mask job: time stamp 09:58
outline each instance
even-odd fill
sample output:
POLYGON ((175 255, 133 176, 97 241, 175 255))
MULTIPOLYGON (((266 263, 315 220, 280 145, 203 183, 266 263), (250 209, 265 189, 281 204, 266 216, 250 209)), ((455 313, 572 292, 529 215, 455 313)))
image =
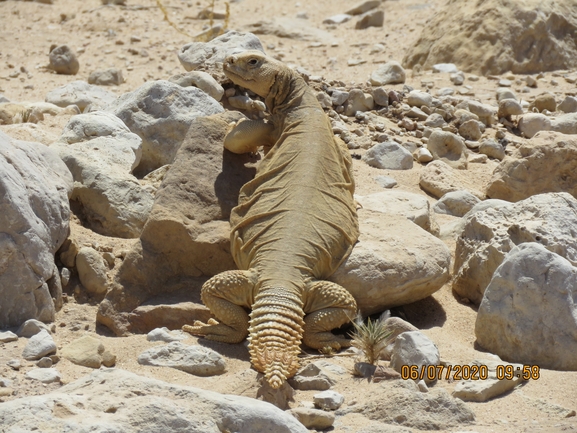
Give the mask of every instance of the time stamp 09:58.
MULTIPOLYGON (((403 365, 401 368, 401 379, 421 380, 425 379, 429 381, 445 379, 446 380, 487 380, 489 377, 489 370, 487 365, 460 365, 403 365)), ((540 367, 537 365, 526 365, 518 366, 507 364, 505 365, 496 365, 494 377, 499 380, 511 380, 515 378, 520 378, 524 380, 536 380, 540 378, 540 367)))

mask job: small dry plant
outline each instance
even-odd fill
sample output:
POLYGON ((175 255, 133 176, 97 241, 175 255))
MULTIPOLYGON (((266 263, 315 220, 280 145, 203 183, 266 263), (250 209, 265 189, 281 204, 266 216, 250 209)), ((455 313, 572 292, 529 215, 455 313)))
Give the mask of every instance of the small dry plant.
POLYGON ((386 347, 388 343, 387 339, 392 333, 385 328, 385 316, 375 320, 368 318, 366 324, 360 315, 353 322, 354 330, 351 334, 353 346, 361 350, 364 354, 367 362, 374 365, 378 361, 380 352, 386 347))

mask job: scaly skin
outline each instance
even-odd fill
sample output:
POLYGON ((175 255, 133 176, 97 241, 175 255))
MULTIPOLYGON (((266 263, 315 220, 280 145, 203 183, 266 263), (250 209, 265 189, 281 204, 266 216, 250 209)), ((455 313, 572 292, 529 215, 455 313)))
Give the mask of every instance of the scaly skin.
POLYGON ((259 165, 255 178, 241 188, 238 206, 233 209, 231 216, 231 248, 234 259, 240 270, 224 272, 208 280, 202 288, 202 300, 218 320, 182 327, 186 331, 217 341, 235 343, 249 336, 249 350, 253 366, 263 373, 272 387, 277 388, 297 371, 301 340, 309 347, 320 349, 329 347, 336 350, 350 345, 349 340, 333 335, 330 331, 353 319, 357 310, 354 298, 342 287, 326 280, 349 254, 358 237, 358 222, 353 198, 354 186, 351 170, 352 161, 344 143, 334 137, 330 123, 313 93, 301 77, 283 64, 257 51, 248 51, 228 57, 223 66, 226 75, 234 82, 264 97, 270 116, 269 122, 243 120, 233 127, 225 140, 225 148, 238 153, 254 151, 261 145, 271 147, 259 165))

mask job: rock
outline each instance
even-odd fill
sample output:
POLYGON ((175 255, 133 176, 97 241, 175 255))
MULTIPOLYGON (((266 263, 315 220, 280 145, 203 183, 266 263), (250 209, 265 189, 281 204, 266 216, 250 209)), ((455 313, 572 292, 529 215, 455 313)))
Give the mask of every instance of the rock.
POLYGON ((18 371, 21 367, 21 361, 18 359, 13 359, 6 362, 6 366, 7 365, 14 370, 18 371))
POLYGON ((479 148, 479 152, 492 158, 502 161, 505 157, 505 150, 501 144, 491 139, 487 139, 482 142, 479 148))
POLYGON ((415 90, 412 90, 407 96, 407 104, 410 106, 423 107, 421 106, 432 107, 432 97, 429 93, 415 90))
POLYGON ((163 165, 172 163, 177 152, 193 120, 200 116, 205 116, 222 112, 223 108, 212 98, 196 87, 182 87, 168 81, 160 80, 147 83, 134 91, 120 96, 108 109, 121 119, 131 131, 142 138, 142 157, 136 172, 143 175, 163 165), (166 105, 167 100, 172 102, 166 105))
POLYGON ((551 112, 555 112, 557 108, 556 100, 554 95, 550 93, 544 93, 537 96, 533 102, 529 106, 529 110, 536 110, 540 113, 546 110, 551 112))
POLYGON ((372 93, 374 101, 377 105, 384 107, 388 107, 389 103, 389 92, 383 87, 377 87, 372 89, 372 93))
MULTIPOLYGON (((487 368, 488 377, 481 379, 480 374, 476 374, 474 379, 461 380, 457 384, 452 394, 455 397, 465 401, 485 402, 492 398, 502 395, 511 390, 524 381, 522 378, 515 375, 510 379, 497 379, 496 369, 498 364, 500 368, 513 368, 513 372, 518 368, 523 375, 523 366, 519 364, 510 364, 502 361, 484 360, 478 361, 472 363, 480 368, 487 368)), ((502 375, 506 370, 502 370, 499 374, 502 375)))
MULTIPOLYGON (((330 96, 332 105, 337 106, 342 105, 346 102, 349 97, 349 92, 344 91, 336 89, 334 89, 331 94, 330 96)), ((387 95, 387 102, 388 100, 388 93, 387 95)), ((364 92, 363 95, 364 97, 364 92)))
POLYGON ((465 78, 463 72, 459 71, 459 72, 451 74, 450 77, 451 82, 455 85, 458 86, 463 85, 465 78))
POLYGON ((390 61, 380 66, 371 74, 370 78, 370 82, 372 86, 381 86, 391 84, 401 84, 405 83, 406 75, 405 71, 401 65, 401 64, 395 61, 390 61))
POLYGON ((547 131, 551 129, 551 121, 546 115, 538 113, 529 113, 523 115, 519 120, 518 127, 521 132, 524 136, 528 138, 532 138, 536 134, 541 131, 547 131))
POLYGON ((321 410, 309 408, 298 407, 287 411, 292 415, 302 424, 309 429, 316 429, 323 430, 332 426, 335 419, 335 414, 321 410))
POLYGON ((420 121, 424 121, 428 118, 428 114, 426 113, 422 110, 416 107, 412 107, 410 110, 405 113, 406 116, 410 118, 415 118, 420 121))
POLYGON ((19 328, 16 332, 19 337, 24 338, 29 338, 39 333, 40 331, 45 330, 50 333, 50 329, 47 325, 40 321, 35 319, 29 319, 24 322, 19 328))
POLYGON ((230 210, 237 205, 239 189, 254 176, 255 170, 251 165, 257 161, 250 154, 235 155, 223 149, 222 145, 229 123, 244 117, 238 113, 227 112, 221 115, 197 118, 191 126, 170 169, 164 177, 162 187, 157 191, 154 204, 140 238, 126 256, 104 301, 100 304, 97 321, 109 327, 120 335, 131 331, 132 326, 153 325, 139 332, 147 332, 156 327, 173 325, 156 321, 144 323, 142 316, 134 316, 129 313, 152 297, 187 287, 189 291, 198 290, 204 281, 201 277, 214 275, 223 271, 236 268, 230 252, 230 210))
POLYGON ((336 410, 341 407, 344 402, 344 396, 334 391, 329 390, 313 395, 313 401, 316 407, 323 410, 336 410))
POLYGON ((414 154, 418 162, 423 163, 427 163, 433 160, 434 158, 430 151, 426 148, 420 148, 416 150, 414 154))
POLYGON ((557 132, 564 134, 577 134, 577 113, 569 113, 556 117, 551 123, 551 130, 557 132))
POLYGON ((529 75, 525 77, 525 81, 528 87, 535 88, 537 87, 537 80, 532 76, 529 75))
POLYGON ((456 170, 441 160, 437 160, 428 164, 421 173, 419 185, 423 190, 437 198, 441 197, 446 193, 465 189, 470 191, 471 193, 480 198, 484 198, 484 194, 475 190, 477 186, 469 177, 464 175, 461 170, 456 170))
POLYGON ((226 361, 222 358, 220 354, 209 348, 201 346, 188 346, 176 341, 162 346, 158 346, 148 349, 139 355, 138 360, 139 364, 173 368, 184 371, 191 374, 202 376, 210 376, 223 373, 226 369, 226 361))
POLYGON ((50 334, 46 330, 42 330, 37 334, 31 337, 25 347, 22 353, 22 357, 27 360, 36 360, 50 354, 56 353, 57 348, 55 343, 50 334))
POLYGON ((500 118, 505 118, 509 119, 512 116, 523 115, 523 109, 520 103, 513 99, 504 99, 499 102, 499 107, 497 115, 500 118))
POLYGON ((94 295, 104 295, 108 288, 107 267, 101 254, 92 248, 90 247, 82 247, 79 251, 76 259, 76 263, 79 279, 81 283, 86 289, 89 294, 94 295))
POLYGON ((377 144, 370 149, 363 155, 362 160, 371 166, 380 169, 403 170, 407 170, 413 168, 413 161, 412 154, 402 146, 397 143, 392 141, 377 144))
POLYGON ((374 107, 374 101, 372 95, 365 93, 359 89, 351 89, 348 96, 347 101, 345 108, 345 116, 354 116, 357 111, 371 111, 374 107))
POLYGON ((384 21, 384 10, 372 10, 374 11, 369 11, 363 14, 355 24, 355 29, 365 29, 371 27, 383 27, 384 21))
POLYGON ((0 329, 21 325, 25 320, 33 318, 44 321, 54 320, 56 310, 62 305, 62 291, 58 270, 54 261, 54 255, 68 235, 70 212, 68 196, 72 189, 72 179, 68 170, 55 152, 41 144, 14 140, 0 131, 0 231, 0 329))
POLYGON ((44 357, 42 358, 36 362, 36 366, 40 368, 51 368, 53 364, 53 362, 51 358, 49 357, 44 357))
POLYGON ((442 115, 441 115, 437 113, 433 113, 429 115, 424 123, 425 126, 432 128, 438 128, 444 126, 446 123, 442 115))
POLYGON ((84 81, 75 81, 50 91, 47 95, 45 100, 60 107, 66 107, 70 105, 76 105, 82 112, 89 106, 96 109, 105 107, 114 101, 118 97, 113 93, 105 90, 95 85, 91 85, 84 81))
POLYGON ((480 3, 474 0, 459 2, 454 0, 443 7, 430 19, 417 41, 409 48, 402 64, 409 69, 419 64, 424 68, 429 68, 437 62, 455 62, 464 71, 484 75, 498 75, 510 71, 515 74, 526 74, 563 69, 574 69, 577 65, 577 47, 571 44, 563 35, 571 34, 577 30, 577 19, 571 13, 573 5, 572 0, 565 0, 545 3, 535 0, 522 3, 509 1, 505 4, 500 0, 491 0, 480 3), (494 29, 502 29, 496 39, 494 29), (541 53, 548 53, 545 59, 541 53), (525 42, 532 41, 531 45, 525 42))
POLYGON ((481 121, 487 126, 491 126, 494 121, 494 117, 497 111, 495 108, 489 105, 472 100, 467 101, 468 109, 470 112, 478 116, 480 121, 481 121))
POLYGON ((10 331, 0 331, 0 343, 6 343, 18 340, 18 336, 12 332, 10 331))
POLYGON ((171 333, 168 328, 165 327, 161 328, 157 328, 151 331, 147 335, 147 341, 157 341, 170 342, 183 340, 187 338, 182 332, 177 333, 171 333))
POLYGON ((352 17, 352 15, 346 14, 338 14, 330 17, 324 20, 323 19, 323 24, 335 25, 342 24, 349 21, 352 17))
POLYGON ((90 84, 107 86, 108 85, 119 85, 125 82, 124 81, 123 75, 121 70, 117 68, 108 68, 94 71, 89 75, 88 82, 90 84))
POLYGON ((494 171, 487 188, 487 196, 491 198, 499 198, 511 201, 518 201, 534 195, 547 192, 565 191, 577 198, 577 174, 574 168, 577 160, 577 141, 574 137, 552 132, 541 132, 532 139, 526 142, 514 152, 511 158, 506 158, 494 171))
POLYGON ((316 42, 321 41, 330 44, 336 41, 335 36, 329 32, 318 28, 310 24, 305 20, 294 18, 289 18, 279 15, 272 19, 268 20, 260 20, 246 27, 255 34, 273 35, 282 38, 316 42))
MULTIPOLYGON (((386 330, 389 334, 386 340, 386 345, 379 355, 379 359, 386 360, 390 360, 392 355, 396 339, 398 336, 405 332, 418 331, 418 328, 398 317, 389 317, 385 319, 384 324, 386 330)), ((395 373, 400 374, 393 370, 395 373)))
POLYGON ((477 141, 481 138, 482 134, 482 129, 481 131, 482 124, 475 120, 468 120, 460 125, 459 130, 459 134, 467 140, 477 141))
MULTIPOLYGON (((450 396, 446 390, 433 388, 427 393, 420 392, 414 381, 402 381, 384 382, 372 390, 372 398, 366 403, 361 406, 361 413, 371 420, 383 422, 389 424, 394 424, 397 432, 399 427, 409 427, 420 430, 454 430, 454 427, 462 427, 467 424, 474 422, 475 418, 474 413, 461 401, 450 396), (383 398, 388 404, 382 404, 383 398)), ((343 412, 342 408, 337 414, 343 412)))
POLYGON ((318 390, 322 391, 327 390, 336 382, 324 373, 320 367, 314 364, 308 364, 303 368, 294 376, 287 381, 294 389, 301 390, 318 390))
POLYGON ((570 261, 552 251, 550 245, 545 246, 537 242, 528 242, 517 246, 510 251, 496 270, 480 305, 475 328, 475 332, 479 345, 498 355, 503 359, 529 365, 537 365, 541 368, 564 370, 577 370, 577 307, 573 301, 577 287, 577 273, 575 256, 570 261))
POLYGON ((112 354, 106 350, 102 342, 98 339, 88 335, 87 335, 73 341, 67 345, 63 347, 60 353, 62 357, 63 357, 75 364, 95 369, 99 368, 103 365, 110 367, 114 366, 116 359, 115 355, 112 354))
POLYGON ((393 178, 386 176, 377 176, 376 175, 375 180, 378 184, 384 188, 390 189, 395 187, 397 185, 397 181, 393 178))
POLYGON ((58 251, 59 257, 61 261, 66 267, 71 268, 76 268, 76 258, 78 251, 80 247, 76 238, 69 236, 64 242, 58 251))
POLYGON ((183 87, 193 86, 202 90, 217 101, 221 100, 224 94, 224 90, 220 84, 208 73, 201 71, 193 71, 176 75, 169 78, 170 81, 183 87))
POLYGON ((56 47, 50 51, 49 58, 49 68, 60 74, 71 75, 76 75, 79 70, 79 63, 75 53, 71 48, 66 45, 62 45, 56 47))
POLYGON ((451 63, 437 63, 439 64, 434 64, 432 67, 432 71, 435 73, 447 73, 451 74, 459 72, 458 68, 455 64, 451 63))
POLYGON ((476 204, 480 202, 479 198, 468 192, 470 191, 462 190, 460 191, 455 191, 447 193, 440 198, 438 202, 434 205, 433 210, 437 213, 446 214, 459 217, 463 216, 473 208, 476 204))
POLYGON ((465 149, 465 145, 462 139, 452 133, 443 131, 433 131, 426 146, 436 160, 440 160, 452 167, 458 169, 467 169, 467 159, 465 149))
POLYGON ((511 89, 502 87, 499 87, 496 92, 497 100, 499 102, 501 102, 505 100, 517 100, 517 98, 515 94, 511 89))
POLYGON ((50 368, 39 368, 28 371, 24 376, 28 379, 37 380, 45 384, 48 384, 56 382, 60 382, 61 378, 60 373, 56 369, 50 368))
POLYGON ((214 432, 227 430, 242 433, 308 433, 307 429, 290 415, 268 403, 246 397, 222 394, 144 377, 119 369, 102 369, 62 387, 52 393, 12 400, 0 405, 0 418, 5 429, 16 431, 41 431, 45 433, 59 433, 65 431, 102 431, 132 433, 148 431, 214 432), (126 395, 130 395, 130 405, 126 405, 126 395), (30 412, 30 405, 36 409, 30 412))
POLYGON ((385 191, 377 193, 373 193, 366 196, 355 196, 356 201, 366 210, 373 211, 389 215, 399 215, 405 217, 422 228, 434 234, 438 234, 438 226, 435 220, 430 207, 429 201, 422 195, 399 190, 385 191))
POLYGON ((577 112, 577 97, 571 96, 566 96, 565 98, 558 107, 559 110, 564 112, 567 113, 573 113, 577 112))
MULTIPOLYGON (((422 368, 429 366, 433 366, 440 365, 440 355, 437 346, 425 335, 419 331, 408 331, 400 334, 396 338, 392 352, 390 366, 400 373, 404 365, 412 366, 417 365, 420 374, 422 368)), ((436 382, 436 370, 434 375, 425 374, 423 380, 428 384, 436 382)))
POLYGON ((220 73, 222 68, 222 64, 227 56, 235 52, 247 50, 258 50, 264 52, 261 42, 254 34, 234 31, 229 31, 207 42, 192 42, 185 45, 178 51, 178 58, 185 70, 190 71, 201 69, 216 70, 220 73))
POLYGON ((549 193, 536 195, 521 201, 476 212, 466 218, 464 229, 458 238, 455 253, 453 290, 459 295, 468 299, 475 304, 479 304, 495 270, 514 247, 525 242, 539 242, 552 251, 561 255, 572 262, 577 264, 577 242, 572 235, 577 219, 577 199, 566 193, 549 193))
POLYGON ((96 111, 72 117, 65 127, 61 138, 50 147, 57 151, 72 173, 75 183, 75 187, 71 198, 79 204, 86 226, 103 235, 126 238, 138 237, 148 217, 153 201, 151 193, 144 189, 131 172, 140 163, 142 152, 142 140, 128 129, 119 118, 108 112, 96 111))
POLYGON ((345 12, 345 14, 352 15, 360 15, 369 11, 376 8, 381 5, 381 1, 377 0, 366 0, 358 3, 354 6, 345 12))
POLYGON ((329 279, 344 287, 355 297, 358 307, 364 316, 373 314, 395 306, 404 305, 425 298, 439 289, 449 278, 450 252, 443 242, 405 218, 361 209, 359 215, 361 235, 351 254, 329 279))

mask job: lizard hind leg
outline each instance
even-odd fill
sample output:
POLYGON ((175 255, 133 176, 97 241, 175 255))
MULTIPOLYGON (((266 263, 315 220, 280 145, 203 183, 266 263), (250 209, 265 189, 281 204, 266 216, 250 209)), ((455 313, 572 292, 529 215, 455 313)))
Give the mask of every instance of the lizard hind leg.
POLYGON ((203 286, 201 290, 201 298, 203 302, 210 310, 217 320, 211 319, 206 323, 195 321, 193 325, 184 325, 182 329, 194 335, 199 335, 211 340, 228 343, 238 343, 245 339, 248 334, 248 328, 249 318, 245 308, 251 308, 255 283, 255 274, 251 271, 234 270, 223 272, 209 279, 203 286))
POLYGON ((327 281, 315 281, 308 286, 305 295, 305 313, 307 313, 304 319, 305 323, 303 340, 304 344, 312 348, 322 350, 329 348, 334 350, 338 350, 343 347, 347 347, 351 346, 350 340, 333 334, 329 331, 353 320, 357 313, 357 307, 356 302, 351 294, 343 287, 335 283, 327 281))

